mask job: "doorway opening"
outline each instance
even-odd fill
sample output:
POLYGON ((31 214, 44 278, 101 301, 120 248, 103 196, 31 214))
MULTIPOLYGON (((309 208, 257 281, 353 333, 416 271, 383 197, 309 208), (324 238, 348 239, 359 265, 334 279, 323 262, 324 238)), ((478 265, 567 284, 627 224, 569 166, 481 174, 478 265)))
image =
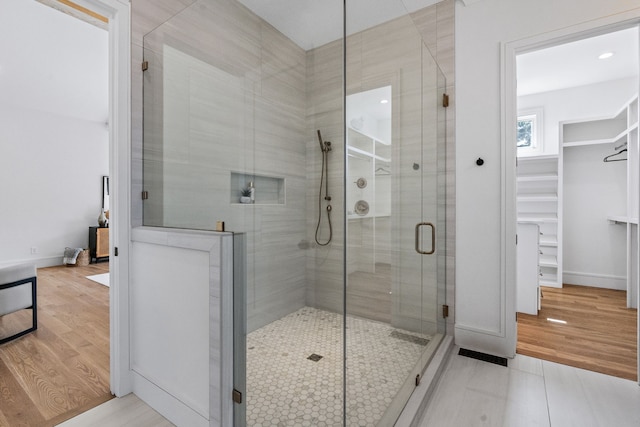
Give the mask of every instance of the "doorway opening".
POLYGON ((79 20, 73 11, 55 11, 49 5, 63 6, 61 2, 11 1, 3 2, 3 31, 9 32, 5 40, 12 45, 3 52, 3 133, 8 136, 4 159, 3 170, 12 176, 4 198, 15 214, 3 215, 5 244, 13 252, 3 254, 1 262, 8 264, 30 262, 38 267, 37 301, 38 329, 30 334, 5 344, 0 349, 4 379, 16 401, 1 407, 0 418, 36 425, 52 425, 111 398, 110 384, 109 293, 108 282, 98 283, 86 277, 108 272, 109 262, 89 263, 87 251, 91 226, 97 226, 103 200, 103 177, 109 175, 111 151, 109 125, 109 34, 105 25, 98 26, 79 20), (82 249, 74 264, 64 260, 65 248, 82 249), (15 243, 10 240, 15 233, 23 243, 15 243))
POLYGON ((536 357, 637 381, 638 224, 638 26, 633 25, 520 54, 516 58, 517 82, 517 146, 516 198, 518 229, 518 264, 517 289, 518 335, 517 352, 536 357))

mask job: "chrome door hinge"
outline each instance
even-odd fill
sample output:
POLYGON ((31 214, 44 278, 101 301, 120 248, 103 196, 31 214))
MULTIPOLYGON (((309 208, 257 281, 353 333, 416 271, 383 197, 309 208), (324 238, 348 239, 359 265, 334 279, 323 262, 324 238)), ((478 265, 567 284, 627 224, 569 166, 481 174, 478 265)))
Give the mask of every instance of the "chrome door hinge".
POLYGON ((148 191, 144 190, 143 190, 141 195, 142 199, 142 200, 146 200, 149 198, 149 194, 148 191))
POLYGON ((114 256, 118 256, 119 252, 118 251, 118 247, 114 247, 114 256))
POLYGON ((449 107, 449 95, 445 93, 443 95, 443 99, 442 104, 444 108, 445 108, 449 107))
POLYGON ((447 305, 443 305, 442 308, 442 312, 443 318, 445 318, 449 317, 449 306, 447 305))
POLYGON ((149 65, 148 61, 143 61, 141 65, 142 72, 143 71, 147 71, 149 66, 149 65))
POLYGON ((239 404, 243 403, 242 402, 242 393, 236 389, 233 389, 232 395, 232 399, 234 403, 239 404))

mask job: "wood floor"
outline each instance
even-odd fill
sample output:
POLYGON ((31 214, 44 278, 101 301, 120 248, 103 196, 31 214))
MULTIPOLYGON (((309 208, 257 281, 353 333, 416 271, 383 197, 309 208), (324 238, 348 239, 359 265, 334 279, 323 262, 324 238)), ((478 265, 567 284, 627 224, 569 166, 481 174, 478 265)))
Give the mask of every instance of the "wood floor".
POLYGON ((518 313, 518 336, 517 353, 631 380, 637 380, 637 309, 626 309, 626 293, 622 291, 571 285, 564 285, 563 289, 543 287, 542 308, 537 316, 518 313), (547 318, 565 321, 566 324, 550 322, 547 318))
MULTIPOLYGON (((85 266, 63 266, 38 269, 38 330, 23 337, 0 346, 0 426, 53 426, 112 398, 109 385, 109 288, 85 278, 85 276, 108 272, 108 262, 85 266)), ((3 328, 10 328, 12 323, 20 320, 16 317, 9 319, 7 315, 0 321, 0 333, 4 334, 3 328)), ((19 314, 29 318, 31 314, 29 309, 19 314)))

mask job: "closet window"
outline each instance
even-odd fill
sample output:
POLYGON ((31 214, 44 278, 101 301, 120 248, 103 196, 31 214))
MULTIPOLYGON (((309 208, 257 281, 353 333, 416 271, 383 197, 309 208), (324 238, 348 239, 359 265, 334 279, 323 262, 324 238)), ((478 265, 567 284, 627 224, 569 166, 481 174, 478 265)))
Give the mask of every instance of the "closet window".
POLYGON ((529 153, 542 152, 542 109, 540 108, 519 112, 517 120, 517 147, 518 153, 529 153))

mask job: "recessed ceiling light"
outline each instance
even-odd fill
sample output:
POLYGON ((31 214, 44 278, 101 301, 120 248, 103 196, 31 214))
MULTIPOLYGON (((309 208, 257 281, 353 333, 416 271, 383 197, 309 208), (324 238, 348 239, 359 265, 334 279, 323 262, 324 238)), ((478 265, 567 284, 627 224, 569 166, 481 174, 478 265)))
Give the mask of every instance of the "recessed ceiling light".
POLYGON ((382 104, 387 104, 389 101, 387 99, 383 99, 379 102, 382 104))
POLYGON ((598 56, 598 59, 606 59, 611 58, 614 54, 614 52, 605 52, 598 56))

